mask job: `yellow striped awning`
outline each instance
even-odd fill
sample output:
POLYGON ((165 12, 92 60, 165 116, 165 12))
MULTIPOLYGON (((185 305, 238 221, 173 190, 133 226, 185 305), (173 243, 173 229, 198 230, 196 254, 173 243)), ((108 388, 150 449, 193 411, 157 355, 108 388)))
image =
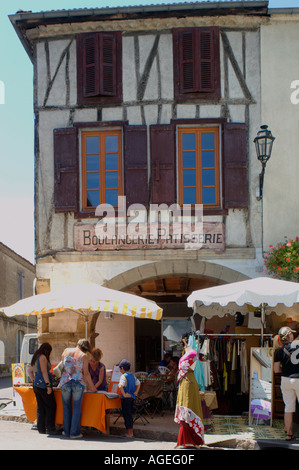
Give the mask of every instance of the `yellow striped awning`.
POLYGON ((92 283, 79 283, 81 284, 67 285, 51 292, 34 296, 21 300, 9 307, 3 307, 0 311, 4 312, 7 316, 22 315, 37 315, 51 313, 62 312, 68 310, 72 310, 82 315, 87 316, 99 311, 109 312, 133 317, 157 320, 161 320, 163 311, 155 302, 130 294, 111 289, 92 283))

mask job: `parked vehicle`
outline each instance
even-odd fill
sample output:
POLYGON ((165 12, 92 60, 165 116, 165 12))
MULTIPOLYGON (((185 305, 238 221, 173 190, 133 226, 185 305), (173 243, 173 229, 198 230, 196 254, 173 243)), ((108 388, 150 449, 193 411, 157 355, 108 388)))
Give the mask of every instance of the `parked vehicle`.
POLYGON ((38 348, 38 344, 37 335, 36 333, 32 333, 30 334, 25 334, 23 340, 21 350, 20 359, 20 363, 24 363, 25 371, 25 381, 27 382, 29 381, 28 372, 28 368, 31 362, 33 355, 38 348))

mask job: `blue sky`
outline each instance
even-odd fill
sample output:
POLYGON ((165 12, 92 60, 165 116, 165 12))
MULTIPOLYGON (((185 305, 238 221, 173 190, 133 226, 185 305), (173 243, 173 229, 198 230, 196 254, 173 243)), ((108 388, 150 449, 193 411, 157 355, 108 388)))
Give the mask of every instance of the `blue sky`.
MULTIPOLYGON (((145 5, 165 3, 182 3, 181 1, 135 0, 104 0, 100 2, 92 0, 10 0, 1 3, 0 9, 0 131, 0 241, 28 260, 34 263, 34 220, 33 216, 34 174, 34 156, 33 131, 34 127, 33 104, 33 67, 7 16, 20 10, 37 12, 41 11, 67 9, 103 7, 107 6, 145 5), (4 100, 1 93, 3 83, 4 85, 4 100)), ((270 0, 269 8, 278 8, 299 7, 299 0, 270 0)))

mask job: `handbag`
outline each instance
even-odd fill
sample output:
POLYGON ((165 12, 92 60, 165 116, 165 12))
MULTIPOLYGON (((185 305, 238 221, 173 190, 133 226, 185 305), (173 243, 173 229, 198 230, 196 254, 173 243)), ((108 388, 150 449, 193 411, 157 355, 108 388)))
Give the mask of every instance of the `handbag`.
POLYGON ((64 364, 62 360, 54 369, 53 367, 53 371, 55 375, 57 378, 61 378, 62 372, 63 372, 64 364))

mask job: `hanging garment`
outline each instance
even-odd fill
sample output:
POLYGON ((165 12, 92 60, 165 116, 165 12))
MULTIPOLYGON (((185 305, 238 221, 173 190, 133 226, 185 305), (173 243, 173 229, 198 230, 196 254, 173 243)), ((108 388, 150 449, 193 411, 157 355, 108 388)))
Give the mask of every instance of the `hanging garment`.
POLYGON ((249 393, 248 373, 247 361, 246 342, 242 340, 240 347, 240 356, 241 376, 241 392, 245 394, 249 393))
MULTIPOLYGON (((194 370, 194 375, 197 382, 200 390, 205 393, 205 377, 203 368, 201 362, 197 359, 196 364, 194 370)), ((198 356, 198 352, 199 346, 197 341, 196 340, 194 335, 190 335, 188 345, 197 352, 197 358, 198 356)))
POLYGON ((224 363, 223 374, 223 387, 225 393, 228 389, 228 376, 226 367, 226 363, 224 363))

